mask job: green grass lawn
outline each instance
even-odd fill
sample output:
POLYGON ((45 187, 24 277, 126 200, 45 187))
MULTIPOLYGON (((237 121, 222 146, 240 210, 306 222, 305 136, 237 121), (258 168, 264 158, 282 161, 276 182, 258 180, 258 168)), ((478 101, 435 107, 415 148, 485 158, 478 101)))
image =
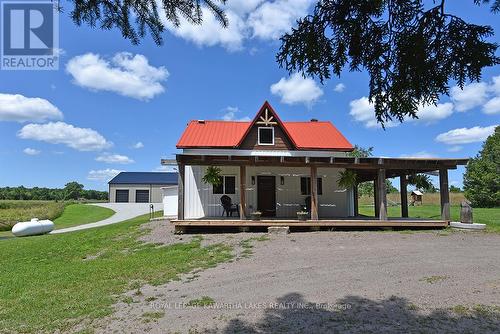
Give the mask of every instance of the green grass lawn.
POLYGON ((105 208, 94 205, 73 204, 66 206, 62 215, 53 221, 56 229, 69 227, 79 225, 96 222, 110 217, 114 214, 114 211, 108 208, 105 208))
POLYGON ((189 243, 166 246, 147 244, 137 241, 138 236, 143 232, 138 227, 149 219, 146 215, 122 223, 67 234, 8 239, 0 241, 0 304, 0 327, 2 331, 29 332, 50 332, 67 330, 84 319, 94 319, 111 314, 113 304, 122 293, 146 283, 156 285, 162 284, 196 268, 206 268, 231 259, 231 247, 221 245, 202 247, 199 238, 189 243))
MULTIPOLYGON (((475 223, 482 223, 487 225, 487 231, 496 232, 500 233, 500 208, 496 208, 473 208, 473 218, 475 223)), ((409 217, 421 218, 440 219, 440 205, 423 205, 421 206, 409 206, 409 217)), ((374 216, 374 207, 367 205, 359 205, 359 213, 368 216, 374 216)), ((388 209, 388 217, 401 217, 401 210, 400 206, 390 206, 388 209)), ((454 221, 459 221, 460 215, 460 206, 451 206, 451 219, 454 221)))

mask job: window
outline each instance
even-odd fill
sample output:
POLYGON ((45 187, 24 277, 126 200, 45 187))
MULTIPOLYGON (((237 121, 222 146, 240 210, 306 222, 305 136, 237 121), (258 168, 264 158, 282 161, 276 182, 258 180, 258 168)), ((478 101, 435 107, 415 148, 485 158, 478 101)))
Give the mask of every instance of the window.
POLYGON ((274 145, 274 128, 272 127, 259 127, 258 130, 258 144, 261 145, 274 145))
MULTIPOLYGON (((301 194, 304 195, 310 195, 311 193, 311 186, 310 177, 301 177, 301 194)), ((317 191, 318 195, 322 195, 322 178, 317 178, 317 191)))
POLYGON ((235 194, 236 178, 235 176, 221 176, 220 179, 221 181, 219 185, 214 185, 213 188, 213 194, 235 194))
POLYGON ((149 201, 149 190, 136 190, 136 203, 148 203, 149 201))

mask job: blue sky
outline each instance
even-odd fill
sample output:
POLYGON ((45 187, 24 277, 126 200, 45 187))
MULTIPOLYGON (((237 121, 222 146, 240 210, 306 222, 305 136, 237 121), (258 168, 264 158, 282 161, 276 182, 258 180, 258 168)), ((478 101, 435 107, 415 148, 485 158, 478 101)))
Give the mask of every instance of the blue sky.
MULTIPOLYGON (((208 14, 206 23, 201 29, 183 25, 182 29, 165 33, 163 46, 158 47, 148 37, 137 47, 122 38, 118 30, 104 31, 75 26, 68 17, 70 3, 64 2, 65 12, 60 14, 60 38, 61 58, 59 71, 0 71, 0 186, 37 186, 60 187, 73 180, 83 183, 87 188, 104 189, 110 176, 118 171, 150 171, 158 169, 161 158, 173 157, 176 152, 175 145, 187 122, 192 119, 244 119, 253 116, 265 100, 269 100, 283 120, 308 120, 312 118, 332 121, 354 145, 373 146, 375 156, 396 156, 470 157, 477 153, 484 138, 500 120, 500 67, 486 69, 481 83, 466 87, 466 91, 456 91, 453 99, 444 96, 438 106, 421 110, 421 121, 412 121, 383 130, 374 124, 370 106, 364 98, 368 93, 368 78, 366 73, 344 73, 341 78, 334 78, 323 85, 288 74, 277 66, 274 56, 280 45, 277 39, 295 20, 311 9, 311 0, 279 0, 271 2, 230 0, 228 10, 230 29, 222 30, 208 14)), ((471 1, 447 3, 448 9, 476 23, 492 25, 498 35, 490 39, 500 44, 500 15, 492 15, 487 8, 474 6, 471 1)), ((461 186, 463 168, 450 172, 450 183, 461 186)))

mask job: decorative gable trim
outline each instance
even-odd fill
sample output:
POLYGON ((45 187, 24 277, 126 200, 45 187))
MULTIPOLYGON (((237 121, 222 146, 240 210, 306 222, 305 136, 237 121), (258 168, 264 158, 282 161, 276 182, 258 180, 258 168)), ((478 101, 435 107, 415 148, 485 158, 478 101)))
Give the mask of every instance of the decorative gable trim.
POLYGON ((283 132, 295 149, 298 147, 279 117, 268 101, 265 101, 261 108, 259 110, 248 128, 238 143, 237 147, 240 147, 247 137, 249 133, 256 125, 261 126, 278 126, 283 132))

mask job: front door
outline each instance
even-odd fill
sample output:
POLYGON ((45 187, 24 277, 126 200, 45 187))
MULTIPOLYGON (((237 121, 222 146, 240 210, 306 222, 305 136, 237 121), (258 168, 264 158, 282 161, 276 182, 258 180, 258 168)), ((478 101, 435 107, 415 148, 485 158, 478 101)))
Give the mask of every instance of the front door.
POLYGON ((257 209, 262 213, 262 217, 276 217, 276 189, 275 176, 257 176, 257 209))

